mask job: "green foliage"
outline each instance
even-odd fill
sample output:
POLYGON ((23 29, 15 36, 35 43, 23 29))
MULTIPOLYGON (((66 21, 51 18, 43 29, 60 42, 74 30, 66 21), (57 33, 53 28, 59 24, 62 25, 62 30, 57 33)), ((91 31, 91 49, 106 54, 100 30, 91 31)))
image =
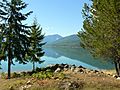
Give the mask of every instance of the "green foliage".
POLYGON ((0 74, 2 79, 5 79, 6 77, 6 73, 3 72, 0 74))
POLYGON ((31 40, 30 45, 27 57, 32 63, 33 61, 33 70, 35 70, 35 65, 34 65, 36 62, 41 63, 45 61, 41 61, 40 58, 41 57, 45 54, 44 53, 42 50, 42 47, 45 43, 42 42, 44 38, 44 34, 42 34, 42 28, 38 25, 36 17, 34 21, 35 22, 33 22, 30 34, 30 42, 31 40))
POLYGON ((52 70, 48 69, 45 71, 43 71, 35 73, 32 74, 32 77, 39 79, 48 79, 46 78, 51 79, 64 79, 65 78, 65 74, 61 73, 63 72, 58 73, 54 73, 52 70))
POLYGON ((54 78, 63 79, 65 78, 65 74, 61 72, 59 73, 54 74, 54 78))
POLYGON ((85 19, 83 23, 83 32, 79 32, 78 35, 81 39, 82 40, 81 45, 90 51, 93 55, 102 57, 107 58, 111 58, 115 60, 117 57, 118 59, 120 55, 119 53, 120 49, 119 47, 120 43, 119 30, 120 25, 119 22, 120 17, 119 8, 120 10, 119 6, 118 8, 120 1, 116 0, 93 0, 93 4, 92 6, 88 6, 86 3, 83 10, 83 15, 85 19))
POLYGON ((8 60, 8 78, 10 78, 10 67, 12 63, 13 65, 13 59, 14 59, 20 63, 21 63, 25 64, 27 60, 25 58, 26 53, 29 46, 29 39, 28 35, 30 34, 30 28, 32 27, 28 26, 27 26, 21 23, 26 20, 28 16, 33 12, 31 11, 25 14, 21 13, 23 12, 21 11, 27 7, 27 3, 26 5, 22 0, 13 0, 9 1, 5 0, 1 0, 3 1, 0 1, 0 36, 1 34, 0 43, 0 59, 3 60, 8 60))
POLYGON ((21 75, 15 72, 11 74, 13 75, 10 77, 14 78, 17 78, 21 76, 21 75))
POLYGON ((79 32, 78 35, 80 37, 81 41, 81 46, 89 50, 94 56, 101 57, 108 59, 109 58, 113 60, 118 63, 120 60, 120 35, 119 37, 120 33, 120 0, 92 0, 92 2, 93 2, 91 6, 86 4, 84 5, 83 14, 84 18, 83 27, 83 32, 79 32))
POLYGON ((43 71, 36 73, 32 74, 32 77, 39 79, 44 79, 49 78, 49 79, 53 77, 53 72, 47 71, 43 71))
POLYGON ((1 54, 6 56, 5 57, 6 58, 0 58, 3 59, 8 58, 6 57, 10 54, 12 59, 14 58, 21 63, 24 63, 23 59, 24 61, 25 57, 24 59, 25 54, 25 50, 26 52, 28 45, 29 47, 29 42, 28 42, 29 40, 27 36, 28 35, 29 35, 30 30, 29 32, 30 27, 22 24, 22 21, 26 20, 29 14, 33 12, 25 13, 27 14, 22 14, 21 10, 22 10, 27 7, 27 4, 26 4, 20 0, 11 0, 11 2, 6 1, 8 0, 2 0, 4 1, 0 2, 0 7, 1 7, 0 11, 1 11, 0 15, 1 19, 0 30, 1 28, 1 34, 2 38, 0 44, 1 42, 1 54), (8 49, 11 49, 11 53, 8 52, 8 49), (2 14, 3 13, 5 14, 2 14))

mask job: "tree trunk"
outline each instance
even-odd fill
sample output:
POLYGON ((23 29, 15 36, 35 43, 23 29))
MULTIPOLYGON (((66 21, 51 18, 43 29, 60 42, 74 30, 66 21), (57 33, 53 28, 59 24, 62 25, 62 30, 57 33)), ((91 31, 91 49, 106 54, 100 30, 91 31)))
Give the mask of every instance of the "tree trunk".
POLYGON ((115 61, 114 64, 115 62, 115 66, 116 72, 119 78, 120 76, 120 61, 115 61))
POLYGON ((35 71, 35 62, 33 60, 33 71, 35 71))
POLYGON ((119 71, 118 75, 120 78, 120 61, 118 64, 118 73, 119 71))
POLYGON ((8 79, 10 79, 11 75, 11 49, 9 44, 8 55, 8 79))

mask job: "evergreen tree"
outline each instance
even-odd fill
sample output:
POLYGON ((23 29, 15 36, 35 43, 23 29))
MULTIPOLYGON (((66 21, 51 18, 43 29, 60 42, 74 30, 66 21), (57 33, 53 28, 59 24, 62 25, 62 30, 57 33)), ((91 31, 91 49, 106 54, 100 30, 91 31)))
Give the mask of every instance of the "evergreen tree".
POLYGON ((6 0, 2 0, 0 3, 0 31, 1 35, 0 42, 0 59, 3 60, 7 60, 8 62, 8 79, 10 79, 11 65, 12 63, 13 65, 13 59, 18 62, 21 63, 25 64, 27 60, 26 61, 25 56, 29 46, 29 41, 30 43, 28 36, 30 32, 30 28, 32 27, 28 26, 27 26, 23 24, 22 25, 22 21, 26 20, 28 16, 33 12, 31 11, 25 14, 24 15, 21 11, 27 7, 27 3, 26 5, 22 0, 11 0, 10 2, 6 0))
POLYGON ((33 72, 35 69, 35 63, 38 63, 36 62, 41 63, 44 61, 41 61, 40 56, 41 58, 44 54, 43 49, 42 51, 42 47, 45 43, 42 42, 44 38, 44 34, 42 34, 42 28, 41 28, 39 24, 38 26, 37 20, 35 17, 32 27, 33 26, 31 29, 30 38, 31 43, 30 44, 28 56, 27 56, 29 60, 33 63, 33 72))
POLYGON ((92 5, 91 6, 86 4, 84 6, 83 13, 84 19, 82 32, 79 32, 78 35, 80 37, 81 41, 81 46, 82 46, 87 49, 95 56, 102 57, 106 59, 111 59, 115 64, 115 66, 118 76, 120 76, 120 0, 90 0, 92 1, 92 5))

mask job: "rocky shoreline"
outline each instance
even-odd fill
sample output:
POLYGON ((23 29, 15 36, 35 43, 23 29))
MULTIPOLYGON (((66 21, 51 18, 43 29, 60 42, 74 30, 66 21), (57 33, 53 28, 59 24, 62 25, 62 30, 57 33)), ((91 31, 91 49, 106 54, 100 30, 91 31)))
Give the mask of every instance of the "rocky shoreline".
POLYGON ((44 68, 36 68, 36 70, 34 71, 18 72, 12 73, 11 77, 12 75, 13 77, 9 81, 9 83, 7 79, 0 79, 1 80, 1 84, 3 81, 3 84, 0 85, 1 86, 0 90, 3 90, 2 87, 7 88, 7 89, 4 90, 17 90, 15 89, 19 88, 19 90, 42 90, 61 90, 80 90, 84 88, 89 88, 86 90, 89 90, 91 88, 95 88, 95 90, 98 88, 105 88, 101 90, 106 90, 106 88, 109 90, 113 90, 115 88, 119 88, 120 82, 119 77, 118 77, 114 74, 110 74, 105 72, 107 71, 93 70, 91 70, 86 68, 82 66, 78 66, 65 64, 56 64, 54 65, 50 65, 44 68), (7 83, 4 83, 5 81, 7 83), (106 87, 102 87, 103 86, 104 86, 106 87), (108 88, 110 87, 111 89, 108 88), (53 89, 48 89, 51 88, 53 89), (5 84, 5 87, 4 86, 5 84), (94 86, 96 87, 93 87, 94 86), (40 89, 37 89, 38 88, 40 89))
POLYGON ((48 69, 53 70, 54 73, 56 73, 70 71, 73 73, 86 74, 94 74, 100 76, 101 75, 105 76, 109 76, 113 77, 118 78, 117 75, 109 73, 106 73, 106 70, 91 70, 86 68, 82 66, 71 65, 65 64, 55 64, 53 65, 49 65, 45 68, 37 68, 36 71, 47 71, 48 69))
MULTIPOLYGON (((116 77, 118 76, 114 73, 115 74, 111 73, 107 73, 107 70, 91 70, 86 68, 82 66, 71 65, 67 64, 55 64, 51 65, 46 66, 48 67, 43 68, 39 68, 37 67, 35 71, 30 71, 18 72, 14 72, 15 76, 16 75, 15 77, 16 79, 16 76, 19 77, 22 75, 23 76, 30 75, 30 77, 33 73, 44 72, 49 71, 49 70, 53 72, 54 73, 67 72, 68 71, 75 74, 77 73, 78 74, 85 74, 90 75, 105 76, 113 77, 119 79, 120 79, 120 77, 116 77)), ((3 75, 0 75, 0 79, 2 76, 3 75)), ((6 72, 5 74, 7 74, 6 72)))
MULTIPOLYGON (((91 77, 91 76, 95 77, 93 76, 98 77, 104 77, 103 79, 103 81, 105 77, 115 78, 117 78, 117 76, 112 74, 108 74, 102 71, 96 70, 91 70, 86 68, 82 66, 78 66, 65 64, 56 64, 54 65, 50 65, 45 68, 38 68, 36 69, 36 73, 39 72, 45 71, 52 70, 54 74, 56 73, 65 72, 69 72, 71 74, 78 74, 79 75, 80 74, 87 75, 91 77)), ((53 80, 58 80, 59 81, 58 86, 60 88, 63 90, 69 90, 71 87, 71 90, 73 89, 82 88, 83 88, 83 84, 85 83, 82 82, 78 82, 81 80, 79 78, 75 79, 74 77, 74 79, 70 81, 68 80, 69 81, 63 80, 61 80, 57 78, 53 78, 53 80)), ((30 88, 28 87, 32 84, 28 84, 24 86, 24 88, 23 86, 21 90, 23 90, 25 88, 30 88)), ((30 82, 29 80, 27 83, 30 82)))

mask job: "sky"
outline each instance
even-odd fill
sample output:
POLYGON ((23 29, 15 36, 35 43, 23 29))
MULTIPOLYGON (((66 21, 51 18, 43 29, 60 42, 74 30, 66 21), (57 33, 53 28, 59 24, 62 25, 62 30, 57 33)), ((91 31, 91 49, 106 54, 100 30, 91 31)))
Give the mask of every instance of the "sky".
POLYGON ((44 32, 46 36, 47 35, 58 34, 62 36, 66 36, 74 34, 78 34, 76 33, 81 30, 83 24, 82 11, 82 10, 84 3, 86 3, 90 0, 23 0, 28 4, 27 11, 28 11, 32 10, 33 12, 34 13, 30 15, 28 20, 27 23, 30 24, 33 22, 34 18, 35 17, 36 17, 38 22, 41 26, 43 29, 43 34, 44 32))

